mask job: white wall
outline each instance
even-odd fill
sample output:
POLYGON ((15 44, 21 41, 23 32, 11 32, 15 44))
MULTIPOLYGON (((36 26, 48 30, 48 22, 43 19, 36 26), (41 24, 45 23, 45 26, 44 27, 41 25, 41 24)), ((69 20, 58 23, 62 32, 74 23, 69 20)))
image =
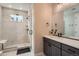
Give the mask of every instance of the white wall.
POLYGON ((39 53, 43 51, 43 35, 48 35, 49 33, 49 31, 51 27, 51 24, 50 26, 53 14, 53 8, 52 4, 44 4, 40 3, 42 4, 37 3, 39 4, 34 4, 34 16, 35 20, 34 18, 35 22, 34 21, 35 25, 34 23, 35 29, 35 37, 34 41, 35 47, 35 53, 39 53), (46 24, 47 22, 48 24, 49 25, 46 24))
POLYGON ((64 17, 63 19, 64 13, 62 12, 55 12, 57 11, 56 6, 56 4, 34 4, 34 9, 35 23, 35 41, 34 39, 35 45, 35 53, 39 53, 43 51, 43 38, 42 40, 43 36, 44 35, 48 35, 50 30, 53 29, 55 29, 55 24, 57 24, 57 28, 59 33, 64 33, 64 17), (49 23, 50 24, 46 25, 47 21, 49 23))

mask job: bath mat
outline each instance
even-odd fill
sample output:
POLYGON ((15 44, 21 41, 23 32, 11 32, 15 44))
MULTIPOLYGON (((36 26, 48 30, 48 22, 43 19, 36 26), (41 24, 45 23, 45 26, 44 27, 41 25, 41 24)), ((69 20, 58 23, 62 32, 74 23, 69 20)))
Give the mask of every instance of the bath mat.
POLYGON ((30 47, 25 47, 27 48, 21 48, 17 50, 17 55, 20 54, 28 52, 30 52, 30 47))

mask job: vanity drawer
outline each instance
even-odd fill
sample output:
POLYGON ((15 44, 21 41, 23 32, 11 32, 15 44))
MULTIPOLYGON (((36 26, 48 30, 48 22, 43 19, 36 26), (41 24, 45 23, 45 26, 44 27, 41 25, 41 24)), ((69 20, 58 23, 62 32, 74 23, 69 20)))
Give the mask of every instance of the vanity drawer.
POLYGON ((50 43, 55 46, 59 48, 61 48, 61 43, 58 42, 50 39, 49 38, 45 38, 44 36, 44 41, 48 41, 46 42, 50 43))
POLYGON ((63 44, 62 45, 62 50, 63 50, 73 55, 79 55, 79 49, 73 47, 63 44))

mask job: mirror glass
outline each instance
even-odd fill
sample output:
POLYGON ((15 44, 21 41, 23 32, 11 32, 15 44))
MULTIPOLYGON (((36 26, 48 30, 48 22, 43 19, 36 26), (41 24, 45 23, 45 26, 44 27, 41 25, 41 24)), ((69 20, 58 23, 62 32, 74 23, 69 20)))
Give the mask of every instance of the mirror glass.
POLYGON ((79 6, 75 6, 75 7, 64 10, 64 36, 69 37, 79 37, 79 6))

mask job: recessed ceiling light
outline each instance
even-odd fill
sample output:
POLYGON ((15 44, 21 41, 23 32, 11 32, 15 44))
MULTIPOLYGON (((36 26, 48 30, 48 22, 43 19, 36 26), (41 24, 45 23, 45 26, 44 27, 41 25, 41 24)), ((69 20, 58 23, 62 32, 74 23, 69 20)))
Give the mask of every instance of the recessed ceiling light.
POLYGON ((13 5, 9 5, 10 9, 12 6, 13 5))
POLYGON ((20 8, 21 11, 23 8, 20 8))

